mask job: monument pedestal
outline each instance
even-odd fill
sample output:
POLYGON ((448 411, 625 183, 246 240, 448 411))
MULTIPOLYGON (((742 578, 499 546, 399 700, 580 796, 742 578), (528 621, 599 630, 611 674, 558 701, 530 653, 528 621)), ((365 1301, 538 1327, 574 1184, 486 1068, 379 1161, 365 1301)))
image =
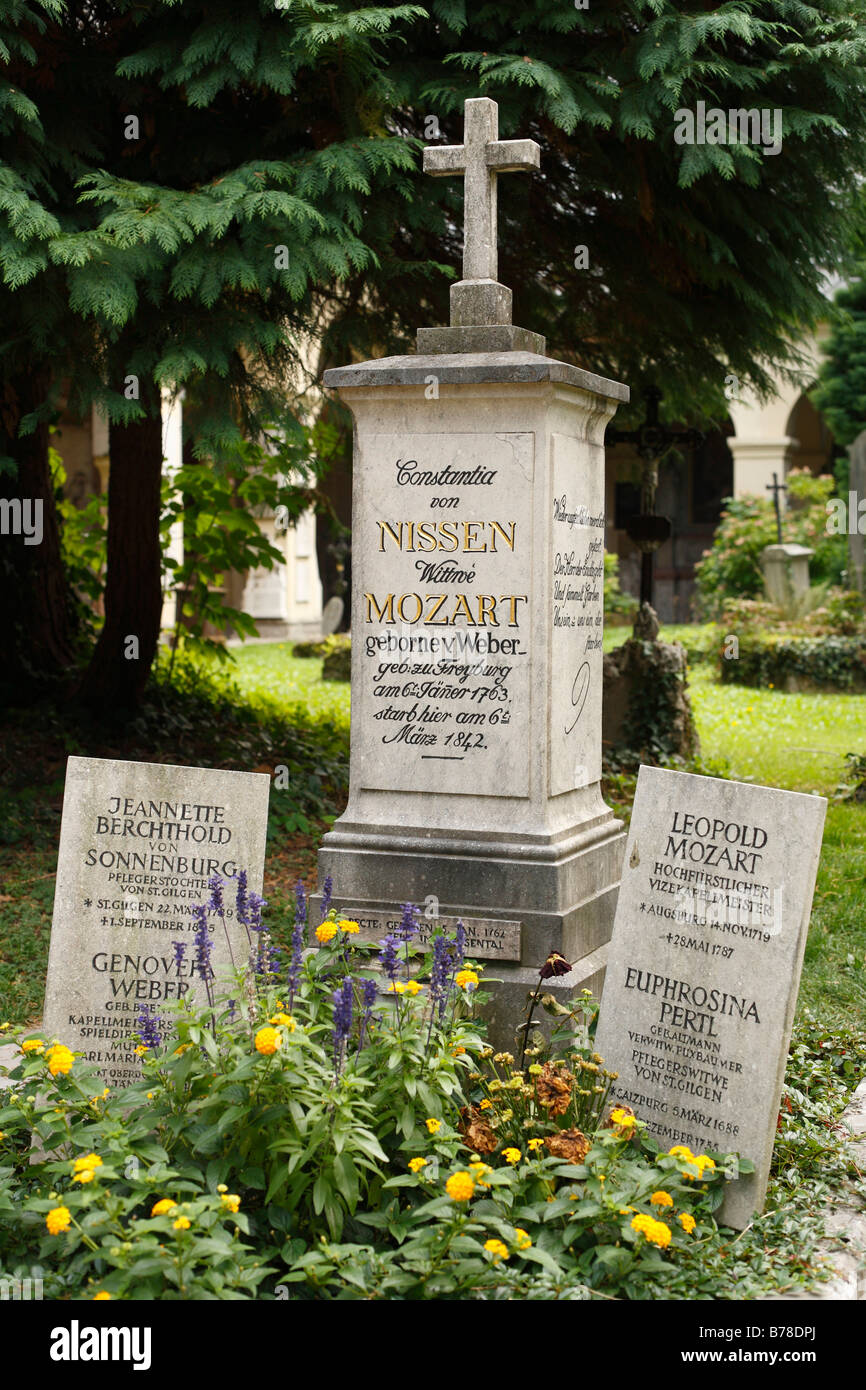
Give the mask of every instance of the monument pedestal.
POLYGON ((628 388, 535 353, 508 351, 389 358, 332 370, 325 377, 355 415, 350 802, 319 851, 320 877, 332 875, 336 903, 361 923, 364 938, 381 939, 411 900, 432 920, 465 919, 468 953, 501 979, 494 1007, 494 1037, 508 1046, 541 963, 554 948, 576 965, 572 974, 547 983, 570 994, 578 984, 598 985, 612 924, 624 842, 623 828, 600 798, 605 427, 628 388))

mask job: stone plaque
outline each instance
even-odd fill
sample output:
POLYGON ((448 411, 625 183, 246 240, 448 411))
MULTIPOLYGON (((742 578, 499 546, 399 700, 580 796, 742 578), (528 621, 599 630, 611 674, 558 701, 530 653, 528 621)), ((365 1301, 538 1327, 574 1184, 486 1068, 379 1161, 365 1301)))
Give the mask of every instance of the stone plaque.
POLYGON ((532 492, 535 441, 531 431, 450 435, 370 434, 360 439, 358 468, 365 481, 363 500, 353 527, 355 566, 361 565, 361 613, 354 618, 353 719, 362 734, 352 745, 362 788, 522 797, 530 793, 530 597, 532 593, 532 492))
POLYGON ((681 1142, 697 1152, 735 1150, 755 1163, 755 1175, 740 1177, 727 1192, 720 1219, 741 1228, 764 1200, 827 806, 824 798, 641 766, 627 846, 595 1046, 618 1076, 611 1095, 631 1106, 665 1150, 681 1142))
POLYGON ((549 733, 550 795, 558 795, 601 779, 601 746, 597 734, 601 725, 604 529, 603 481, 595 464, 574 438, 556 433, 552 437, 552 477, 553 483, 551 561, 552 595, 552 622, 549 733))
MULTIPOLYGON (((193 966, 194 905, 209 901, 208 879, 215 874, 227 878, 246 868, 249 889, 261 893, 269 791, 268 775, 135 762, 72 757, 68 759, 42 1031, 85 1055, 110 1085, 122 1086, 136 1079, 140 1071, 130 1038, 141 1003, 160 1013, 162 1005, 202 990, 193 966), (185 960, 179 965, 174 961, 173 941, 186 941, 185 960)), ((225 892, 226 916, 235 964, 244 966, 250 953, 245 928, 234 921, 234 892, 225 892)), ((232 960, 220 918, 209 917, 213 943, 211 961, 217 976, 232 960)))
MULTIPOLYGON (((521 952, 521 922, 509 920, 463 917, 462 921, 466 932, 465 954, 467 958, 510 960, 519 960, 521 952)), ((384 909, 357 908, 340 906, 338 915, 358 922, 361 931, 353 940, 365 942, 378 942, 401 925, 401 914, 384 909)), ((413 948, 429 949, 434 928, 439 925, 452 934, 459 920, 455 917, 441 917, 435 922, 428 921, 422 917, 416 934, 410 943, 413 948)), ((310 915, 313 922, 317 922, 320 897, 311 899, 310 915)))

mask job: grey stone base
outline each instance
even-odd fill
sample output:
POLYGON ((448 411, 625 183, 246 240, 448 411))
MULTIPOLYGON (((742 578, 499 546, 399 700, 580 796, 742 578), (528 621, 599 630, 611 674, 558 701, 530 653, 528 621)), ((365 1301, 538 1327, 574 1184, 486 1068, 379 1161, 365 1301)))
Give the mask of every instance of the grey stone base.
POLYGON ((543 335, 509 324, 491 324, 422 328, 417 330, 416 339, 417 353, 427 355, 473 353, 493 353, 516 351, 545 355, 546 341, 543 335))
POLYGON ((359 917, 386 911, 398 917, 405 902, 423 906, 429 898, 436 898, 436 914, 444 919, 473 918, 521 923, 520 960, 484 962, 503 982, 495 987, 491 1016, 500 1045, 513 1047, 514 1030, 522 1015, 526 993, 538 980, 538 969, 553 949, 578 966, 572 974, 557 981, 555 987, 567 994, 590 980, 600 989, 604 962, 597 952, 606 946, 612 931, 625 839, 620 823, 607 811, 597 821, 556 839, 518 840, 477 832, 475 837, 397 827, 373 827, 340 823, 324 837, 319 854, 319 879, 332 875, 335 905, 357 912, 359 917))
MULTIPOLYGON (((539 985, 538 969, 490 962, 483 969, 498 981, 495 985, 484 985, 493 996, 482 1013, 488 1025, 489 1042, 498 1050, 508 1050, 519 1056, 518 1050, 523 1043, 523 1034, 517 1028, 525 1020, 530 997, 539 985)), ((552 994, 569 1007, 578 991, 588 989, 597 1001, 602 992, 608 947, 604 945, 575 964, 571 974, 544 981, 542 994, 552 994)), ((551 1028, 551 1017, 539 1006, 533 1015, 533 1031, 538 1028, 549 1036, 551 1028)), ((556 1022, 562 1024, 561 1016, 556 1022)))

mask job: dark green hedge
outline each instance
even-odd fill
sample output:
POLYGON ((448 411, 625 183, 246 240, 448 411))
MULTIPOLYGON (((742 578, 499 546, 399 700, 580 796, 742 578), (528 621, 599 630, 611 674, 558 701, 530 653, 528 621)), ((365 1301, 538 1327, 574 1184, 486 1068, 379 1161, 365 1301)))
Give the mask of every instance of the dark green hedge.
POLYGON ((761 687, 772 685, 780 689, 793 688, 853 691, 866 689, 866 636, 787 637, 768 635, 752 635, 740 639, 738 658, 718 660, 721 682, 761 687))

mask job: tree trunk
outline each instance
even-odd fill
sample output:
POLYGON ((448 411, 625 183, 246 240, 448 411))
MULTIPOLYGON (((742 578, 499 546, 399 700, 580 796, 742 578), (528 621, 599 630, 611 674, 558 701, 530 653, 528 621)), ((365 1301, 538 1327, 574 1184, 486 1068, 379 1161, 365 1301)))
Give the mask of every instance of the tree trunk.
POLYGON ((75 607, 66 578, 61 555, 59 528, 48 458, 49 433, 46 421, 30 434, 18 436, 21 419, 44 402, 51 382, 51 366, 41 362, 3 384, 0 402, 0 454, 14 458, 18 471, 0 473, 0 630, 4 633, 3 660, 0 669, 0 704, 28 703, 67 677, 74 662, 75 607))
POLYGON ((108 528, 104 626, 79 692, 81 700, 95 713, 121 719, 132 713, 140 702, 155 657, 159 635, 162 606, 160 533, 159 529, 162 464, 162 425, 158 393, 154 391, 145 403, 149 414, 134 423, 110 427, 110 466, 108 492, 108 528))

